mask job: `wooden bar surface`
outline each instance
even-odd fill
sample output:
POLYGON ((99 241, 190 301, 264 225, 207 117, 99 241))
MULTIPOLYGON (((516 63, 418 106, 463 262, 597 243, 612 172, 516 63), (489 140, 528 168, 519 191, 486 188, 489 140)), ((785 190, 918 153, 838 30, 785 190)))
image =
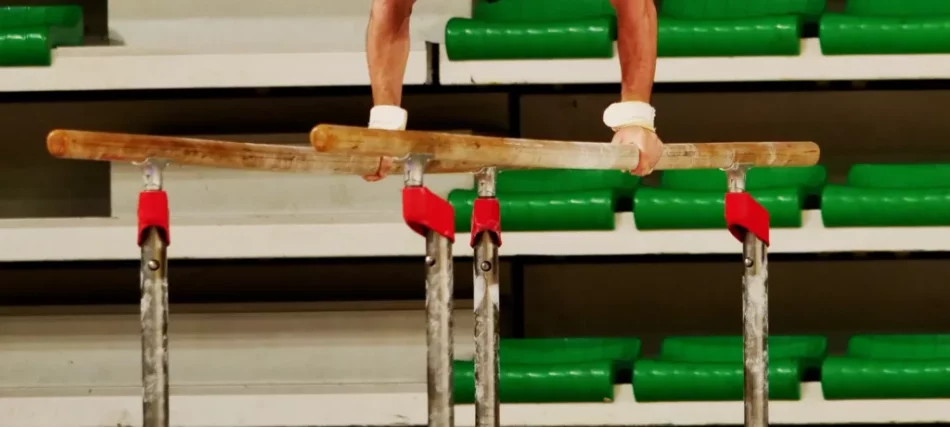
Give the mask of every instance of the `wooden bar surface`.
MULTIPOLYGON (((50 154, 59 158, 78 159, 102 161, 140 162, 150 159, 163 159, 176 164, 261 171, 312 173, 352 175, 369 175, 377 173, 380 156, 328 154, 316 153, 310 145, 284 145, 249 143, 190 138, 71 130, 54 130, 47 136, 47 148, 50 154)), ((429 173, 450 173, 473 172, 482 168, 463 162, 431 162, 425 170, 429 173)), ((402 162, 395 162, 390 173, 399 173, 402 169, 402 162)))
MULTIPOLYGON (((433 160, 470 163, 479 165, 518 168, 618 169, 634 170, 639 162, 639 151, 636 146, 586 142, 545 140, 479 136, 413 131, 392 131, 333 125, 319 125, 311 131, 311 143, 318 152, 351 155, 375 155, 403 157, 411 153, 432 155, 433 160)), ((727 168, 739 164, 754 166, 809 166, 817 164, 821 152, 814 142, 732 142, 726 143, 703 143, 665 144, 663 156, 655 169, 727 168)))

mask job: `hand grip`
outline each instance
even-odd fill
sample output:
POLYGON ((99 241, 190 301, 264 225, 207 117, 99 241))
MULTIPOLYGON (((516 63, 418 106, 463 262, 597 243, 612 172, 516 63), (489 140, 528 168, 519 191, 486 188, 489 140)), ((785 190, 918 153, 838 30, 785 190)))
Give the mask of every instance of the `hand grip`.
MULTIPOLYGON (((518 168, 613 169, 634 170, 639 162, 639 152, 636 146, 572 141, 540 140, 412 131, 391 131, 332 125, 319 125, 311 131, 311 143, 318 152, 352 155, 375 155, 403 157, 409 154, 430 154, 435 161, 467 162, 478 165, 518 168)), ((749 143, 709 143, 665 144, 662 158, 655 169, 682 169, 727 168, 739 163, 754 166, 810 166, 817 163, 820 152, 815 142, 753 142, 749 143)))
MULTIPOLYGON (((164 159, 178 164, 211 167, 280 172, 303 172, 333 174, 368 175, 375 174, 379 166, 379 156, 357 156, 316 153, 311 147, 305 146, 261 144, 176 137, 66 130, 54 130, 47 136, 47 148, 51 155, 61 158, 107 161, 141 162, 147 159, 164 159)), ((427 167, 428 173, 474 172, 482 167, 458 162, 431 162, 427 167)), ((398 161, 391 173, 401 171, 402 165, 398 161)))

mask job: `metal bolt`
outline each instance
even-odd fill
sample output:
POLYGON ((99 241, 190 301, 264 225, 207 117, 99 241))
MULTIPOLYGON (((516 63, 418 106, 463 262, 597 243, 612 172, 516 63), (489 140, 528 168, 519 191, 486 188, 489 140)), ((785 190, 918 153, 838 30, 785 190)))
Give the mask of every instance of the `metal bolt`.
POLYGON ((147 262, 147 266, 150 270, 154 271, 159 269, 160 265, 158 261, 153 259, 147 262))
POLYGON ((487 261, 484 261, 480 263, 480 266, 481 270, 486 272, 491 270, 492 266, 491 263, 487 261))
POLYGON ((436 260, 432 257, 430 256, 426 256, 425 260, 425 264, 430 267, 435 265, 436 264, 436 260))
POLYGON ((747 257, 744 259, 744 263, 745 267, 749 268, 753 266, 754 264, 753 258, 747 257))

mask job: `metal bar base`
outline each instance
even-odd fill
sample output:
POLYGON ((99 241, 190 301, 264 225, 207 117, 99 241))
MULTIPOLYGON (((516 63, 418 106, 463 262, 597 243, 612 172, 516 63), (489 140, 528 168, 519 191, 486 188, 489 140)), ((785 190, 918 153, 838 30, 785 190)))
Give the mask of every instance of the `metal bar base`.
POLYGON ((477 238, 474 262, 475 355, 475 427, 496 427, 500 426, 498 389, 499 377, 499 320, 500 314, 499 293, 498 248, 489 232, 481 232, 477 238))
POLYGON ((158 228, 152 227, 146 231, 147 235, 141 247, 142 254, 141 273, 141 297, 140 306, 141 314, 143 405, 143 427, 169 427, 169 394, 167 329, 168 323, 168 292, 166 247, 158 228))
POLYGON ((453 374, 452 364, 454 359, 453 342, 453 270, 452 247, 449 239, 430 230, 426 235, 426 311, 428 410, 428 427, 452 427, 454 423, 453 374))
POLYGON ((768 327, 767 252, 766 245, 752 233, 746 233, 743 250, 745 269, 743 280, 744 393, 745 427, 765 427, 769 426, 768 415, 768 341, 769 331, 768 327))

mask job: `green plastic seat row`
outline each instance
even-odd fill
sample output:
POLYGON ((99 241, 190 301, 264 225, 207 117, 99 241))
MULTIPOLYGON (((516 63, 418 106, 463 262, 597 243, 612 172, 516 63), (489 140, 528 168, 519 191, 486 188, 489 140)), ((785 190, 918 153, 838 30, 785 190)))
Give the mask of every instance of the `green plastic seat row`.
MULTIPOLYGON (((564 231, 587 230, 613 230, 615 226, 615 212, 618 201, 625 198, 629 199, 640 183, 640 178, 623 171, 609 170, 580 170, 547 169, 543 170, 520 170, 500 171, 496 181, 496 190, 500 205, 504 231, 564 231)), ((451 191, 448 200, 456 212, 456 231, 470 231, 472 208, 478 193, 473 189, 451 191)))
MULTIPOLYGON (((820 196, 821 213, 824 227, 920 226, 950 226, 950 164, 898 164, 886 165, 860 164, 852 167, 848 174, 847 185, 824 184, 827 177, 824 168, 762 168, 749 170, 746 189, 770 212, 771 227, 801 227, 801 211, 807 198, 820 196)), ((726 225, 723 217, 725 177, 722 171, 697 170, 664 172, 659 188, 641 188, 634 194, 634 217, 638 229, 688 229, 721 228, 726 225)))
MULTIPOLYGON (((641 187, 637 178, 620 171, 531 170, 501 172, 498 179, 498 196, 502 210, 503 229, 509 231, 550 231, 613 230, 620 202, 632 194, 633 212, 636 228, 643 230, 686 229, 724 229, 724 195, 727 185, 725 173, 718 170, 689 170, 663 171, 658 187, 641 187)), ((846 185, 826 184, 827 172, 823 166, 792 168, 753 168, 748 172, 746 187, 750 194, 769 211, 771 226, 776 228, 801 227, 803 209, 808 200, 820 200, 822 219, 825 227, 926 226, 950 226, 950 164, 858 164, 849 171, 846 185)), ((456 209, 456 227, 458 231, 469 231, 472 207, 476 196, 475 190, 456 190, 450 194, 449 201, 456 209)))
MULTIPOLYGON (((796 55, 800 53, 801 23, 820 20, 819 34, 822 52, 828 55, 853 54, 921 54, 950 52, 950 44, 944 42, 950 35, 950 6, 945 0, 848 0, 845 13, 825 13, 826 0, 664 0, 660 11, 658 54, 662 57, 671 57, 796 55)), ((608 0, 482 0, 477 3, 471 20, 455 19, 446 27, 446 44, 450 60, 600 58, 611 57, 616 14, 608 0)))
MULTIPOLYGON (((498 193, 497 197, 500 205, 500 212, 503 231, 569 231, 592 230, 613 230, 615 226, 615 198, 612 190, 581 191, 558 193, 498 193)), ((449 195, 448 200, 455 210, 455 230, 461 232, 470 230, 472 211, 477 194, 476 190, 454 190, 449 195)))
MULTIPOLYGON (((729 363, 743 362, 743 340, 741 336, 711 336, 709 337, 672 337, 664 339, 662 343, 659 359, 672 362, 696 362, 729 363)), ((769 341, 769 354, 771 358, 778 360, 787 359, 801 361, 802 368, 809 369, 818 369, 827 352, 827 338, 820 336, 770 336, 769 341)))
POLYGON ((600 338, 578 337, 576 338, 541 338, 502 340, 499 347, 499 357, 504 363, 521 364, 565 364, 593 362, 606 360, 614 362, 617 368, 629 370, 633 361, 640 357, 641 344, 639 339, 626 337, 618 338, 600 338))
MULTIPOLYGON (((446 49, 450 60, 480 60, 608 58, 613 56, 613 45, 616 38, 616 12, 609 0, 480 0, 475 4, 472 19, 457 18, 450 21, 445 30, 446 49)), ((669 0, 663 2, 658 23, 658 56, 666 57, 798 55, 800 51, 801 26, 803 21, 813 21, 825 9, 825 0, 669 0)))
POLYGON ((827 55, 850 54, 937 54, 950 52, 950 45, 946 41, 950 35, 950 2, 943 0, 848 0, 843 14, 835 13, 825 14, 821 19, 819 34, 822 52, 827 55))
POLYGON ((849 172, 846 185, 827 185, 823 191, 821 203, 821 212, 824 225, 828 227, 920 226, 950 226, 950 164, 904 164, 882 165, 862 164, 853 166, 849 172))
MULTIPOLYGON (((673 190, 658 188, 643 188, 635 192, 633 214, 636 228, 640 230, 697 229, 726 229, 725 212, 725 191, 695 191, 673 190)), ((805 199, 803 191, 798 188, 750 190, 747 192, 769 212, 770 228, 794 228, 802 226, 802 211, 805 199)))
POLYGON ((83 44, 84 34, 84 22, 81 6, 0 6, 0 66, 35 66, 50 65, 52 58, 51 49, 60 46, 75 46, 83 44))
MULTIPOLYGON (((671 337, 663 341, 659 357, 648 360, 639 360, 639 341, 634 338, 591 338, 503 340, 501 346, 500 399, 506 403, 604 402, 613 400, 617 371, 633 362, 633 388, 637 401, 737 401, 743 398, 742 338, 737 336, 723 337, 671 337)), ((826 399, 889 399, 950 398, 950 335, 860 335, 850 338, 847 355, 826 357, 827 340, 819 336, 772 336, 769 340, 770 368, 770 398, 776 400, 799 400, 804 371, 820 366, 822 390, 826 399)), ((474 402, 474 367, 472 361, 455 361, 455 396, 458 403, 474 402)))
MULTIPOLYGON (((633 363, 640 355, 640 342, 638 338, 619 338, 557 338, 502 340, 499 347, 499 362, 503 367, 499 374, 499 397, 502 402, 537 403, 568 402, 593 402, 612 401, 617 371, 630 371, 633 363)), ((475 398, 474 365, 472 361, 455 361, 454 366, 454 399, 460 403, 473 403, 475 398)))
MULTIPOLYGON (((617 373, 633 365, 633 378, 636 397, 639 401, 742 400, 742 337, 675 337, 664 340, 660 359, 635 361, 639 356, 639 340, 632 338, 593 338, 503 340, 500 347, 499 395, 502 402, 514 403, 597 402, 612 401, 617 373)), ((770 352, 775 360, 770 369, 772 396, 783 399, 797 399, 800 388, 801 373, 807 366, 816 365, 824 358, 826 343, 823 337, 804 336, 770 337, 770 352)), ((474 402, 474 366, 472 361, 455 361, 455 400, 460 403, 474 402)))
MULTIPOLYGON (((756 18, 783 15, 796 15, 815 20, 825 9, 827 0, 664 0, 659 11, 660 16, 689 20, 714 20, 756 18)), ((608 16, 615 16, 616 12, 612 6, 610 0, 480 0, 474 5, 473 18, 478 20, 496 22, 545 22, 608 16)))
MULTIPOLYGON (((644 187, 637 190, 634 196, 633 210, 636 227, 642 230, 683 229, 724 229, 726 225, 724 215, 726 190, 728 186, 725 172, 714 169, 700 170, 684 170, 666 171, 662 173, 659 188, 644 187)), ((811 167, 753 168, 747 172, 746 189, 754 198, 768 210, 770 217, 770 226, 775 228, 798 227, 802 226, 802 210, 808 198, 818 196, 827 179, 827 172, 821 165, 811 167)))
POLYGON ((663 0, 660 15, 681 19, 700 20, 715 20, 753 18, 758 18, 771 16, 792 15, 799 16, 809 21, 814 21, 824 12, 826 5, 826 0, 663 0))
POLYGON ((850 338, 847 356, 827 358, 822 367, 822 389, 825 399, 875 399, 950 398, 950 335, 863 335, 850 338))
POLYGON ((616 16, 616 12, 609 0, 478 0, 474 5, 472 18, 476 20, 490 22, 515 22, 519 23, 532 22, 548 22, 616 16))
MULTIPOLYGON (((950 164, 892 164, 888 165, 860 164, 850 168, 846 185, 825 185, 827 175, 823 167, 797 168, 754 168, 748 172, 747 187, 750 194, 770 212, 771 227, 801 227, 801 211, 807 198, 820 196, 822 221, 826 227, 921 226, 950 226, 950 164)), ((691 170, 687 171, 663 172, 660 188, 642 188, 636 191, 634 202, 634 217, 638 229, 684 229, 723 228, 725 224, 723 216, 725 181, 724 173, 716 170, 691 170)))
MULTIPOLYGON (((498 176, 497 189, 501 212, 503 229, 509 231, 551 231, 614 230, 618 201, 632 193, 636 227, 643 230, 724 228, 724 196, 727 186, 725 173, 717 170, 664 171, 660 188, 639 188, 639 179, 621 171, 530 170, 526 171, 502 171, 498 176)), ((769 210, 773 227, 800 227, 804 200, 811 195, 817 195, 826 178, 826 171, 822 166, 801 168, 754 168, 749 171, 747 186, 753 196, 769 210)), ((448 198, 456 212, 456 231, 469 231, 471 223, 471 211, 478 193, 473 189, 452 191, 448 198)))
MULTIPOLYGON (((616 38, 616 18, 611 16, 596 16, 588 18, 571 18, 556 21, 502 22, 457 18, 450 20, 445 29, 445 42, 448 58, 453 61, 480 60, 611 58, 614 54, 614 42, 616 38)), ((798 55, 800 51, 801 19, 793 15, 784 15, 724 20, 685 20, 663 17, 658 20, 658 56, 663 57, 692 57, 798 55)))
MULTIPOLYGON (((825 227, 950 226, 950 188, 896 189, 861 188, 836 185, 827 185, 822 195, 821 216, 825 227)), ((501 206, 502 228, 507 231, 606 231, 615 229, 615 198, 610 190, 581 192, 524 194, 500 194, 498 198, 501 206)), ((724 229, 724 193, 641 188, 635 192, 633 214, 636 227, 641 230, 697 229, 724 229)), ((802 212, 805 198, 802 189, 788 188, 769 190, 749 190, 750 194, 768 210, 772 228, 796 228, 802 226, 802 212)), ((456 231, 470 231, 472 209, 477 195, 474 190, 455 190, 449 194, 449 201, 455 209, 456 231)))
POLYGON ((906 16, 859 16, 844 14, 826 14, 821 19, 819 35, 822 53, 826 55, 869 54, 933 54, 950 53, 950 45, 946 42, 950 36, 950 14, 931 16, 910 17, 906 16))
POLYGON ((614 170, 580 170, 558 169, 543 169, 539 170, 500 170, 496 179, 496 191, 503 194, 516 193, 553 193, 598 190, 610 189, 614 191, 615 196, 628 195, 640 185, 640 178, 624 171, 614 170))
MULTIPOLYGON (((633 385, 636 400, 640 402, 678 401, 743 401, 744 379, 744 370, 742 362, 675 362, 659 360, 641 360, 635 365, 633 385)), ((769 362, 769 400, 799 400, 803 370, 799 361, 778 359, 769 362)))
MULTIPOLYGON (((636 399, 641 402, 664 401, 737 401, 743 399, 743 342, 741 336, 718 336, 714 337, 671 337, 664 340, 658 357, 654 360, 642 360, 635 363, 633 385, 636 399)), ((772 400, 796 400, 800 398, 801 383, 806 370, 817 370, 827 353, 827 339, 820 336, 771 336, 769 340, 769 395, 772 400)))
POLYGON ((862 16, 886 16, 890 17, 903 16, 913 17, 941 15, 950 15, 950 2, 943 0, 902 0, 898 1, 890 0, 847 0, 845 12, 851 15, 862 16))

